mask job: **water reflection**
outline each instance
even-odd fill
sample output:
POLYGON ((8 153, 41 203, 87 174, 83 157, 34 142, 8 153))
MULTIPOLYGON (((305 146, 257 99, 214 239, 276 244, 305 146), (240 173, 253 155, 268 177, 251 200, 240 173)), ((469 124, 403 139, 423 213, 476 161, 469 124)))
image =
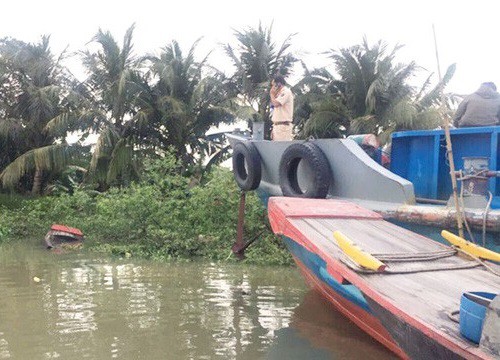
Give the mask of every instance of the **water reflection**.
POLYGON ((330 317, 325 317, 325 305, 309 293, 303 298, 306 291, 303 281, 296 270, 292 268, 225 266, 204 263, 186 264, 159 264, 137 261, 131 259, 114 261, 80 253, 59 256, 25 245, 0 248, 0 359, 80 359, 84 358, 153 359, 221 359, 290 358, 304 351, 314 351, 328 358, 335 354, 346 355, 345 351, 336 347, 354 346, 358 348, 365 346, 376 354, 388 355, 366 336, 351 333, 353 326, 341 317, 336 318, 329 308, 330 317), (350 331, 339 329, 337 324, 346 324, 350 331), (294 346, 285 346, 289 351, 283 352, 282 343, 294 346), (39 283, 32 280, 35 276, 42 279, 39 283))
POLYGON ((292 316, 289 327, 278 331, 276 340, 269 351, 268 359, 272 360, 277 359, 337 359, 396 359, 398 358, 352 323, 337 311, 314 290, 310 290, 304 297, 301 303, 295 310, 292 316))

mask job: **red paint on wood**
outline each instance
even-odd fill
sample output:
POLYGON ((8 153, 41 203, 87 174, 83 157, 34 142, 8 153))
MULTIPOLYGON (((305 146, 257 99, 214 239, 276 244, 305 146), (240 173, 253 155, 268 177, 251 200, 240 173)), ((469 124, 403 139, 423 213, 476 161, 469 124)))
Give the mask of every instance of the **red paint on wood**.
POLYGON ((331 218, 366 219, 382 219, 382 215, 357 205, 343 200, 325 199, 309 199, 286 197, 271 197, 268 204, 269 209, 278 207, 285 217, 292 218, 302 217, 307 218, 331 218))
MULTIPOLYGON (((340 218, 359 219, 359 217, 342 217, 340 214, 344 202, 340 202, 336 200, 301 199, 295 198, 293 202, 286 201, 281 199, 294 199, 292 198, 282 198, 275 197, 269 199, 268 208, 268 214, 273 231, 277 234, 287 236, 309 251, 318 255, 325 261, 328 269, 334 269, 335 274, 335 278, 339 279, 343 278, 357 287, 360 291, 368 296, 389 311, 430 338, 439 343, 463 357, 469 359, 484 359, 489 357, 478 348, 473 348, 457 342, 450 336, 444 332, 438 329, 431 328, 429 324, 403 311, 398 305, 385 295, 371 288, 362 277, 342 263, 339 259, 335 258, 330 254, 322 251, 288 220, 288 218, 292 219, 303 216, 296 215, 299 211, 289 210, 291 203, 296 207, 300 207, 300 202, 304 201, 308 204, 306 208, 310 209, 314 208, 314 202, 318 202, 318 207, 324 209, 316 212, 318 214, 325 211, 329 207, 322 203, 332 201, 336 203, 338 208, 334 210, 334 216, 323 215, 315 217, 330 218, 340 218), (293 216, 286 216, 289 212, 293 216)), ((352 213, 352 207, 348 207, 350 213, 352 213)), ((365 328, 353 319, 361 328, 365 328)), ((305 214, 305 218, 310 217, 305 214)), ((367 220, 374 219, 368 217, 367 220)))
POLYGON ((57 224, 53 224, 51 227, 51 230, 56 231, 64 232, 78 236, 83 236, 83 234, 79 229, 57 224))
POLYGON ((360 307, 346 299, 337 293, 327 285, 316 278, 309 270, 306 266, 301 263, 295 256, 294 259, 306 280, 308 284, 317 290, 337 309, 345 316, 355 323, 359 327, 390 350, 403 359, 409 359, 402 349, 394 342, 391 336, 378 319, 360 307))
POLYGON ((329 266, 328 263, 326 269, 329 275, 333 277, 336 281, 342 284, 348 284, 349 282, 339 273, 331 266, 329 266))

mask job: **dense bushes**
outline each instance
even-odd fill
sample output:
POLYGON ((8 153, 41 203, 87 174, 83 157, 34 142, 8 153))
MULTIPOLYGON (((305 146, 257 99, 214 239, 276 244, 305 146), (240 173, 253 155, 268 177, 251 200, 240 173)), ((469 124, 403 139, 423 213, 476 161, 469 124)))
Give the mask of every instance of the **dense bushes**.
MULTIPOLYGON (((189 178, 179 175, 174 159, 168 157, 162 160, 147 164, 142 181, 127 188, 113 188, 104 193, 87 190, 76 190, 72 195, 66 194, 44 197, 24 202, 21 208, 14 210, 0 209, 0 238, 42 238, 52 223, 59 223, 80 228, 86 236, 88 250, 109 252, 122 256, 137 256, 157 259, 184 258, 188 259, 201 257, 212 260, 234 259, 230 254, 231 245, 235 242, 239 192, 229 171, 222 168, 215 169, 203 184, 190 187, 189 178)), ((259 241, 247 252, 247 262, 281 264, 290 263, 290 258, 280 242, 270 231, 264 209, 255 195, 251 194, 247 197, 245 236, 248 240, 261 233, 259 241)))

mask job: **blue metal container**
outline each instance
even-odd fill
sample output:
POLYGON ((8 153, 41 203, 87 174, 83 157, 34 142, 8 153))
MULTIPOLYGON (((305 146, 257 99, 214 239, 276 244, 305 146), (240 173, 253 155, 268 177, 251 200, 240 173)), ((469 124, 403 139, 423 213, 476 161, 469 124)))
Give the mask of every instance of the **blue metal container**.
POLYGON ((493 300, 496 296, 496 294, 485 292, 472 292, 468 293, 464 293, 461 298, 460 309, 460 333, 468 339, 476 343, 479 343, 481 337, 483 325, 487 307, 484 302, 493 300), (482 300, 483 298, 487 300, 482 300))
MULTIPOLYGON (((445 157, 446 149, 444 130, 424 130, 420 131, 413 131, 397 132, 392 134, 391 165, 390 170, 413 183, 416 197, 447 200, 452 193, 449 165, 445 157)), ((463 157, 489 157, 489 170, 499 170, 500 158, 500 126, 495 127, 482 127, 451 129, 451 134, 453 153, 456 170, 463 169, 463 157)), ((500 202, 500 178, 491 178, 487 189, 494 195, 493 204, 500 202)))

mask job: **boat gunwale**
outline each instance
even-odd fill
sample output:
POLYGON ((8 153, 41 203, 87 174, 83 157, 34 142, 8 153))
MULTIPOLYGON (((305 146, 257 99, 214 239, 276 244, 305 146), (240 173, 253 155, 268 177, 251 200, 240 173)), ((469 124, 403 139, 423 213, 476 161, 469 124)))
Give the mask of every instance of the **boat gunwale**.
MULTIPOLYGON (((268 204, 268 210, 271 227, 276 234, 283 235, 295 241, 305 248, 321 257, 327 265, 327 270, 336 280, 339 277, 329 272, 333 271, 357 287, 360 291, 396 316, 401 317, 406 323, 420 331, 427 336, 434 339, 444 346, 463 357, 469 358, 473 357, 479 359, 489 358, 491 356, 464 339, 455 338, 443 331, 436 328, 401 309, 396 302, 371 287, 364 278, 349 268, 338 259, 323 251, 308 240, 306 236, 291 222, 287 220, 287 216, 277 204, 282 199, 287 199, 280 197, 270 198, 268 204)), ((370 219, 373 221, 385 221, 382 219, 378 220, 370 219)))

